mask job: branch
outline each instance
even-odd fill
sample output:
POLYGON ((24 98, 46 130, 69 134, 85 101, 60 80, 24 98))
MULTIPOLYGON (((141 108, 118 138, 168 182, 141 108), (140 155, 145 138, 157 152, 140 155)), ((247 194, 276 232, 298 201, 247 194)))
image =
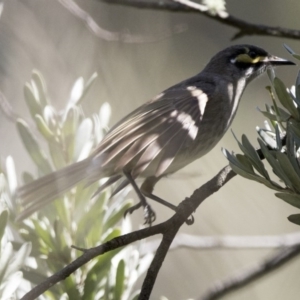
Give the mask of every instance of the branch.
POLYGON ((188 218, 197 208, 203 201, 217 191, 236 175, 231 169, 230 166, 226 166, 214 177, 199 188, 195 190, 191 196, 183 201, 179 204, 178 209, 174 216, 170 218, 167 222, 169 225, 166 230, 163 234, 163 238, 159 247, 147 272, 146 277, 143 283, 141 291, 138 300, 147 300, 149 299, 158 273, 165 257, 176 234, 179 229, 188 218))
POLYGON ((208 11, 203 11, 202 7, 197 7, 196 3, 190 4, 186 1, 184 1, 184 4, 170 0, 98 0, 106 3, 111 4, 134 7, 141 9, 151 9, 169 11, 176 12, 193 13, 197 13, 201 14, 218 22, 238 29, 238 32, 234 35, 232 39, 236 39, 240 38, 244 36, 253 35, 264 36, 283 37, 293 39, 300 39, 300 31, 286 28, 278 27, 266 26, 266 25, 250 23, 235 17, 228 14, 224 15, 213 15, 208 11))
POLYGON ((285 248, 278 253, 267 259, 264 262, 256 264, 256 265, 222 282, 217 282, 204 296, 199 299, 203 300, 214 300, 219 299, 227 294, 245 286, 246 285, 268 274, 282 266, 289 261, 295 257, 300 254, 300 244, 291 247, 285 248))
MULTIPOLYGON (((296 232, 297 233, 283 234, 285 235, 259 236, 221 236, 217 237, 211 236, 200 236, 182 233, 177 234, 172 243, 169 250, 175 250, 183 248, 186 248, 194 250, 210 250, 215 249, 219 250, 226 249, 261 249, 278 248, 296 246, 294 245, 300 244, 300 233, 296 232)), ((160 242, 160 239, 149 241, 143 244, 140 251, 142 255, 146 255, 148 253, 153 253, 157 248, 160 242)))
POLYGON ((107 41, 121 41, 125 43, 149 43, 156 42, 160 40, 163 40, 175 34, 181 33, 187 29, 187 26, 183 25, 178 25, 172 30, 167 30, 159 34, 159 36, 153 37, 150 36, 146 37, 143 35, 134 35, 127 32, 112 32, 104 29, 100 27, 90 15, 85 11, 76 3, 72 0, 56 0, 64 7, 75 16, 83 21, 86 25, 89 30, 98 37, 107 41))
POLYGON ((21 298, 21 300, 33 300, 39 296, 55 284, 63 280, 89 261, 97 256, 107 252, 127 245, 134 242, 157 234, 162 234, 163 238, 145 278, 140 295, 139 299, 145 300, 149 299, 151 293, 158 273, 171 244, 176 234, 179 229, 189 217, 203 201, 217 191, 231 179, 236 175, 231 169, 230 166, 226 166, 215 176, 209 181, 193 192, 192 196, 186 199, 179 204, 177 212, 167 221, 149 228, 142 229, 113 239, 99 246, 86 250, 83 254, 70 264, 42 282, 21 298))

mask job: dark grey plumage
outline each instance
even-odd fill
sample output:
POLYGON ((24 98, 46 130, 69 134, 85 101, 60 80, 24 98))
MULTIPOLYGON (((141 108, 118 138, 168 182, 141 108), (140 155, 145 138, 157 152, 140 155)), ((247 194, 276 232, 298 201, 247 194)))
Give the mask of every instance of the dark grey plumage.
POLYGON ((141 106, 125 117, 114 126, 110 130, 92 154, 84 160, 47 175, 19 189, 18 196, 26 207, 19 219, 24 218, 84 179, 88 184, 105 177, 110 178, 103 188, 115 182, 126 175, 120 187, 124 187, 138 177, 145 177, 141 190, 136 190, 140 198, 141 204, 151 211, 145 222, 150 223, 154 220, 154 214, 146 202, 144 196, 164 202, 152 194, 154 186, 159 179, 168 174, 173 173, 207 153, 214 147, 226 132, 234 117, 243 92, 247 84, 271 66, 294 64, 289 61, 270 55, 263 49, 249 45, 239 45, 229 47, 215 55, 201 73, 169 88, 153 99, 141 106))

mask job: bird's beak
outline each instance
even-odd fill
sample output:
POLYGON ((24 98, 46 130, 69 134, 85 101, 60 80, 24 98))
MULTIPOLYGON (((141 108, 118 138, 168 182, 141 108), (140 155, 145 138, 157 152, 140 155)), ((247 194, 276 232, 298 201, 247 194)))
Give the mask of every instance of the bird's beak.
POLYGON ((267 56, 264 60, 267 64, 268 63, 273 66, 288 65, 295 65, 295 63, 290 61, 276 56, 270 55, 271 56, 267 56))

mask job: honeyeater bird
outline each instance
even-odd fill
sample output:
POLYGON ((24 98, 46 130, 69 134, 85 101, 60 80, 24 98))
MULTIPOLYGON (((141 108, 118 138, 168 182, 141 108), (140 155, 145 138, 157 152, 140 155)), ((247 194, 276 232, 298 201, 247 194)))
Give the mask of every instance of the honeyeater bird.
POLYGON ((152 193, 155 185, 162 177, 175 172, 208 153, 221 139, 233 121, 242 95, 248 83, 271 67, 285 65, 294 65, 293 62, 272 55, 260 48, 252 45, 235 45, 222 50, 214 56, 200 73, 167 89, 126 116, 110 129, 106 135, 96 148, 86 159, 72 164, 38 179, 19 188, 17 194, 25 208, 23 212, 19 215, 19 219, 23 219, 59 196, 84 179, 88 185, 102 178, 109 178, 99 191, 123 178, 116 191, 123 189, 127 184, 131 184, 139 197, 139 203, 131 208, 129 213, 142 206, 145 210, 145 223, 151 224, 155 219, 155 214, 145 197, 151 198, 176 210, 175 206, 156 196, 152 193), (139 189, 135 181, 137 177, 145 179, 139 189))

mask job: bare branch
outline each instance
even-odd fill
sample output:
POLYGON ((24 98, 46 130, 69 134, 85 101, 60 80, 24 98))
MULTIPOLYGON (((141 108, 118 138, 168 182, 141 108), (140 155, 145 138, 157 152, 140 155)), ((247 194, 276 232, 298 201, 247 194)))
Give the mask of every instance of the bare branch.
MULTIPOLYGON (((210 250, 214 249, 218 250, 223 249, 234 249, 232 250, 241 249, 263 249, 278 248, 294 246, 300 243, 300 233, 296 232, 297 233, 292 233, 283 235, 261 236, 231 236, 227 235, 221 236, 201 236, 193 235, 182 233, 177 234, 172 243, 169 250, 175 250, 185 248, 196 250, 210 250)), ((149 241, 144 243, 140 251, 142 255, 149 253, 153 253, 157 248, 160 243, 160 239, 149 241)))
POLYGON ((179 229, 188 218, 197 208, 203 201, 217 191, 236 175, 231 169, 230 166, 226 166, 214 177, 199 188, 194 191, 191 197, 187 198, 179 204, 178 209, 174 216, 167 221, 168 225, 166 229, 163 234, 163 238, 148 271, 144 281, 142 287, 139 298, 139 300, 145 300, 149 299, 158 273, 166 255, 174 238, 176 234, 179 229))
POLYGON ((97 256, 118 248, 122 247, 139 240, 158 234, 163 234, 163 238, 145 278, 139 299, 148 300, 151 293, 158 273, 170 246, 176 234, 179 229, 189 217, 204 200, 217 191, 232 178, 236 175, 231 169, 230 166, 226 166, 215 176, 209 181, 193 192, 192 196, 186 199, 179 204, 177 212, 167 221, 158 225, 133 232, 113 239, 99 246, 86 250, 83 254, 70 264, 38 285, 20 299, 23 300, 33 300, 55 284, 69 276, 76 270, 89 261, 97 256))
POLYGON ((182 4, 171 0, 103 0, 98 0, 109 4, 113 4, 133 7, 143 9, 149 9, 162 10, 176 12, 193 13, 197 13, 201 14, 218 22, 238 29, 238 32, 234 35, 232 39, 236 39, 240 38, 244 36, 253 35, 264 36, 283 37, 293 39, 300 39, 300 31, 292 29, 277 27, 268 26, 260 24, 256 24, 242 20, 233 16, 229 15, 212 15, 210 12, 201 10, 193 5, 182 4))
POLYGON ((90 31, 98 37, 107 41, 121 41, 125 43, 150 43, 155 42, 166 39, 175 34, 184 32, 187 28, 187 26, 182 24, 177 26, 172 30, 167 30, 159 34, 159 36, 149 36, 147 37, 143 35, 137 35, 131 34, 125 31, 123 32, 112 32, 104 29, 100 27, 88 13, 81 8, 72 0, 56 0, 75 16, 82 20, 86 25, 90 31))
POLYGON ((203 297, 199 298, 201 300, 214 300, 219 299, 227 294, 245 286, 246 285, 266 275, 282 266, 289 261, 295 257, 300 254, 300 244, 291 247, 285 248, 279 252, 262 262, 258 263, 254 266, 237 274, 226 280, 215 283, 214 287, 209 290, 203 297))

